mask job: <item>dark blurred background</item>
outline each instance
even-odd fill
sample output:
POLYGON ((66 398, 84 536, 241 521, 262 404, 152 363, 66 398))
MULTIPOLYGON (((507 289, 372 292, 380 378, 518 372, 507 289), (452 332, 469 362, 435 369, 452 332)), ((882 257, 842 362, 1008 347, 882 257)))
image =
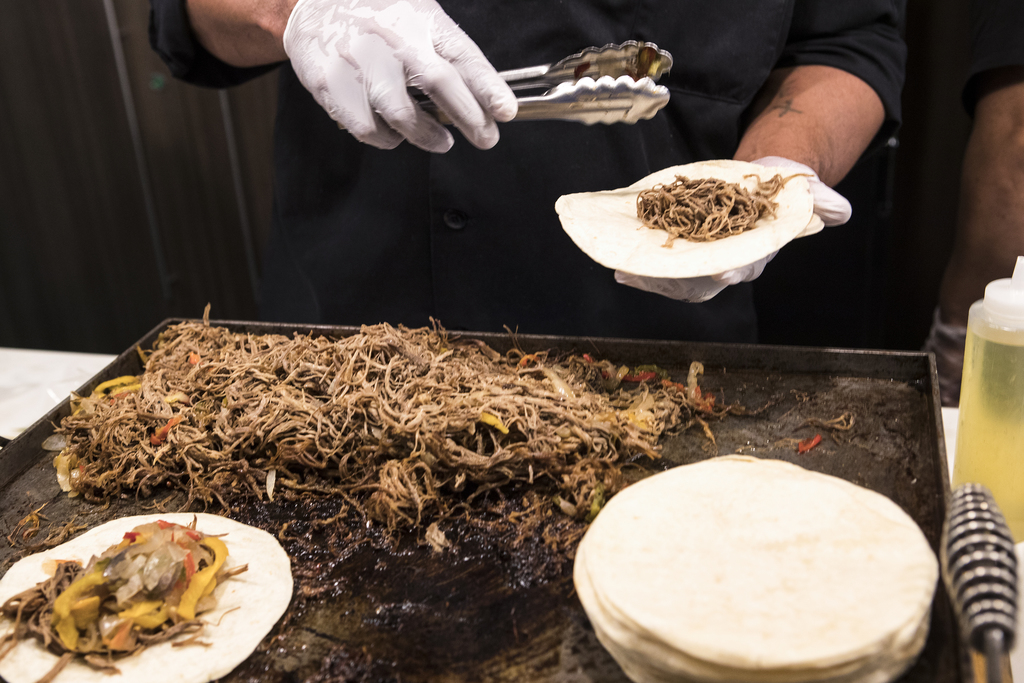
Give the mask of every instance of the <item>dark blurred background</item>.
MULTIPOLYGON (((251 319, 257 317, 256 292, 271 212, 271 140, 276 99, 276 77, 273 73, 230 91, 203 90, 175 81, 147 44, 148 3, 143 0, 37 0, 6 3, 0 34, 0 346, 118 353, 168 316, 198 317, 208 302, 216 319, 251 319)), ((926 337, 952 238, 961 158, 970 125, 959 98, 968 59, 968 3, 951 0, 909 0, 905 32, 909 50, 903 129, 868 153, 838 189, 854 203, 853 221, 785 247, 755 285, 762 340, 767 343, 916 350, 926 337)))

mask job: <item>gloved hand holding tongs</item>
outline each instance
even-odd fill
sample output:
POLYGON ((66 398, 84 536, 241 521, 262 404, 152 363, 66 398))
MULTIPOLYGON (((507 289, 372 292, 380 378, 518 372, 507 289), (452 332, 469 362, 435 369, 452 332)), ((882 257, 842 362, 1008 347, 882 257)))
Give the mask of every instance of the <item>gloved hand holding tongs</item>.
POLYGON ((486 149, 495 145, 499 137, 496 120, 556 118, 591 123, 635 122, 652 116, 669 101, 667 89, 653 82, 671 67, 671 56, 655 47, 630 41, 622 45, 591 48, 553 64, 498 73, 471 39, 447 15, 434 0, 368 0, 344 3, 337 0, 299 0, 291 13, 284 34, 284 48, 299 79, 331 117, 360 141, 387 150, 406 140, 427 151, 446 152, 454 140, 442 123, 453 123, 477 148, 486 149), (545 89, 542 95, 516 99, 513 90, 545 89))

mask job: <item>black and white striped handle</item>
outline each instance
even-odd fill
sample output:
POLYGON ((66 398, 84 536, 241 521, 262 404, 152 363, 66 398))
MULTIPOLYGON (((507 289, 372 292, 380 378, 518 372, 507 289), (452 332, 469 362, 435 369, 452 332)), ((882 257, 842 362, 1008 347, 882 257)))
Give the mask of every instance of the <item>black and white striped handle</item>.
POLYGON ((997 683, 1005 680, 1007 654, 1014 645, 1017 616, 1017 563, 1012 535, 1003 516, 990 492, 980 484, 968 483, 957 488, 953 493, 943 531, 943 540, 941 548, 943 577, 957 613, 964 638, 976 652, 984 656, 984 680, 988 683, 997 683))

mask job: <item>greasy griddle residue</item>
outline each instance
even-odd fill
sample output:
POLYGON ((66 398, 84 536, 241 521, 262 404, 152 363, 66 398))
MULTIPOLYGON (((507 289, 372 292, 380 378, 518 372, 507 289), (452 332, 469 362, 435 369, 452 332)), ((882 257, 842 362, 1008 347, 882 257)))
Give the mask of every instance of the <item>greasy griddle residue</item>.
POLYGON ((405 534, 396 542, 372 525, 348 524, 317 528, 302 520, 331 518, 332 502, 318 501, 312 504, 256 504, 239 508, 232 517, 276 533, 288 522, 283 542, 293 561, 296 596, 285 620, 259 650, 224 681, 433 681, 442 676, 449 681, 560 680, 585 666, 599 675, 595 680, 624 681, 622 673, 597 642, 573 593, 570 559, 564 549, 557 551, 543 544, 543 533, 525 540, 503 532, 501 525, 486 527, 459 521, 445 528, 454 548, 439 553, 412 534, 405 534))

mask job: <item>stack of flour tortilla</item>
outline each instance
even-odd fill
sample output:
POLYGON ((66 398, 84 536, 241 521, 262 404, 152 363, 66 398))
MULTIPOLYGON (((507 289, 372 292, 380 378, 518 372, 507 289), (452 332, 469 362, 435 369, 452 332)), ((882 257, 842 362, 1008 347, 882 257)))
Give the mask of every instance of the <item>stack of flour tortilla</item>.
POLYGON ((689 278, 712 275, 744 266, 773 254, 790 241, 819 232, 823 227, 822 220, 813 213, 813 200, 807 178, 801 176, 791 177, 776 197, 777 208, 774 216, 758 220, 751 230, 711 242, 691 242, 684 239, 671 240, 667 231, 645 227, 637 215, 637 198, 640 192, 658 185, 670 185, 678 175, 693 179, 715 178, 753 190, 759 180, 767 181, 777 174, 787 178, 793 175, 792 169, 770 167, 734 160, 715 160, 665 168, 621 189, 563 195, 556 202, 555 207, 564 230, 579 248, 595 261, 606 267, 639 276, 657 278, 689 278))
POLYGON ((896 678, 913 663, 925 642, 938 571, 937 559, 914 521, 888 498, 846 481, 787 463, 740 456, 727 456, 662 472, 622 490, 599 514, 579 546, 573 571, 576 589, 598 637, 631 679, 640 682, 697 681, 830 681, 882 683, 896 678))

